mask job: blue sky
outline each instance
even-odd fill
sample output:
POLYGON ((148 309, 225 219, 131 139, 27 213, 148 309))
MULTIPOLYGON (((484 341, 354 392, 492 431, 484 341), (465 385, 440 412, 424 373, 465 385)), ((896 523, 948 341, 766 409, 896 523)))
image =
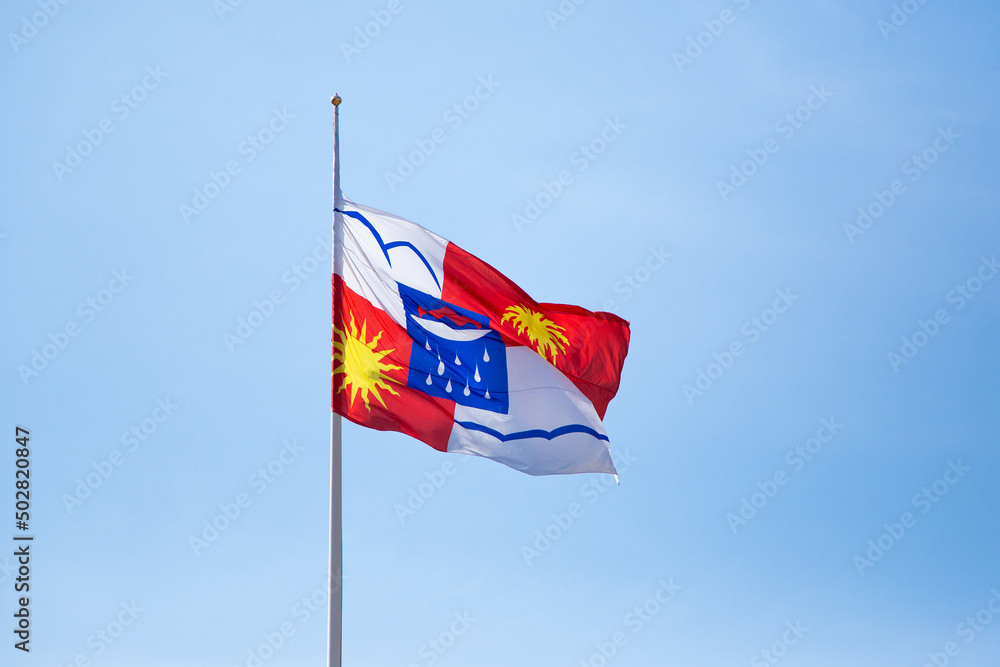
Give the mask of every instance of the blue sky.
MULTIPOLYGON (((195 666, 324 664, 326 618, 320 600, 327 569, 329 376, 330 95, 342 94, 342 187, 349 198, 420 223, 496 266, 538 300, 611 310, 631 321, 632 343, 619 393, 605 419, 622 480, 616 488, 597 475, 533 478, 486 460, 440 453, 399 435, 344 425, 345 664, 410 665, 859 665, 993 665, 1000 646, 997 408, 999 273, 997 124, 1000 11, 987 2, 581 2, 244 2, 100 3, 14 0, 1 9, 5 212, 0 222, 2 295, 3 542, 13 545, 14 426, 31 431, 32 651, 16 651, 7 627, 2 664, 195 666), (259 323, 234 343, 245 319, 259 323), (204 522, 226 526, 208 540, 204 522)), ((13 558, 0 556, 0 612, 10 626, 15 607, 13 558)))

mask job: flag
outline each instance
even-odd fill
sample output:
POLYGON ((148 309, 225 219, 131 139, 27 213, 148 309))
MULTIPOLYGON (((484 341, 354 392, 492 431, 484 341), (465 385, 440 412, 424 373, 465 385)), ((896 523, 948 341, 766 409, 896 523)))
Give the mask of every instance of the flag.
POLYGON ((332 409, 360 426, 406 433, 438 450, 484 456, 531 475, 597 472, 616 474, 602 419, 618 388, 629 339, 628 323, 615 315, 568 305, 538 303, 490 265, 413 222, 341 199, 334 214, 332 409))

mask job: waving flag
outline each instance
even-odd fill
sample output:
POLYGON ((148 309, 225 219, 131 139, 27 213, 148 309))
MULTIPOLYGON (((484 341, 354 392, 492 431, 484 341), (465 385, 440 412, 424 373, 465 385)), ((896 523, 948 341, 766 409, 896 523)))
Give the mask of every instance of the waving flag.
POLYGON ((491 266, 424 228, 396 216, 342 200, 335 209, 333 297, 333 411, 366 427, 404 432, 441 451, 481 455, 532 475, 590 472, 616 473, 602 421, 609 402, 617 391, 629 340, 628 323, 613 314, 589 311, 570 305, 540 304, 491 266))

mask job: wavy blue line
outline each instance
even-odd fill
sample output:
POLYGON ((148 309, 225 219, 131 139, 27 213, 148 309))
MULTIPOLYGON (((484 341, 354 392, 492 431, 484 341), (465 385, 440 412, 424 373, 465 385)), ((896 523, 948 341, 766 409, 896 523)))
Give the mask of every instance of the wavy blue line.
POLYGON ((583 425, 573 424, 560 427, 551 431, 537 429, 508 434, 504 434, 490 428, 474 422, 466 422, 456 421, 455 423, 467 429, 479 431, 492 436, 504 442, 515 440, 539 437, 551 440, 556 437, 570 433, 586 433, 600 440, 610 442, 609 437, 583 425))
POLYGON ((336 208, 333 210, 356 219, 362 222, 372 233, 383 252, 384 255, 391 268, 392 265, 388 250, 397 247, 407 247, 411 249, 424 264, 428 270, 439 289, 441 285, 429 262, 422 254, 412 243, 405 241, 400 241, 385 243, 373 224, 358 212, 352 211, 344 211, 336 208))

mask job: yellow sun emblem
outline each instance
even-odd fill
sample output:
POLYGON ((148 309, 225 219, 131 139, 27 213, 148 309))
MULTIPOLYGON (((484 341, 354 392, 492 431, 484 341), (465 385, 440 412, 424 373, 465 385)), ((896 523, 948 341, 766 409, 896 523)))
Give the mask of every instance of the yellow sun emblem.
POLYGON ((360 395, 366 408, 370 412, 370 396, 373 395, 383 407, 386 407, 379 389, 383 389, 394 395, 399 395, 387 382, 400 383, 384 373, 390 370, 400 370, 401 366, 384 363, 383 358, 395 349, 380 350, 375 349, 383 332, 379 332, 369 343, 366 330, 367 323, 363 321, 359 332, 352 314, 348 332, 334 326, 333 357, 335 364, 332 374, 344 373, 344 379, 337 392, 348 390, 349 396, 349 406, 353 405, 356 398, 360 395))
POLYGON ((508 307, 501 319, 501 324, 510 320, 518 334, 526 333, 531 343, 535 344, 538 353, 553 362, 558 354, 565 353, 565 348, 568 342, 563 333, 564 329, 545 317, 542 313, 534 311, 526 307, 518 305, 508 307))

